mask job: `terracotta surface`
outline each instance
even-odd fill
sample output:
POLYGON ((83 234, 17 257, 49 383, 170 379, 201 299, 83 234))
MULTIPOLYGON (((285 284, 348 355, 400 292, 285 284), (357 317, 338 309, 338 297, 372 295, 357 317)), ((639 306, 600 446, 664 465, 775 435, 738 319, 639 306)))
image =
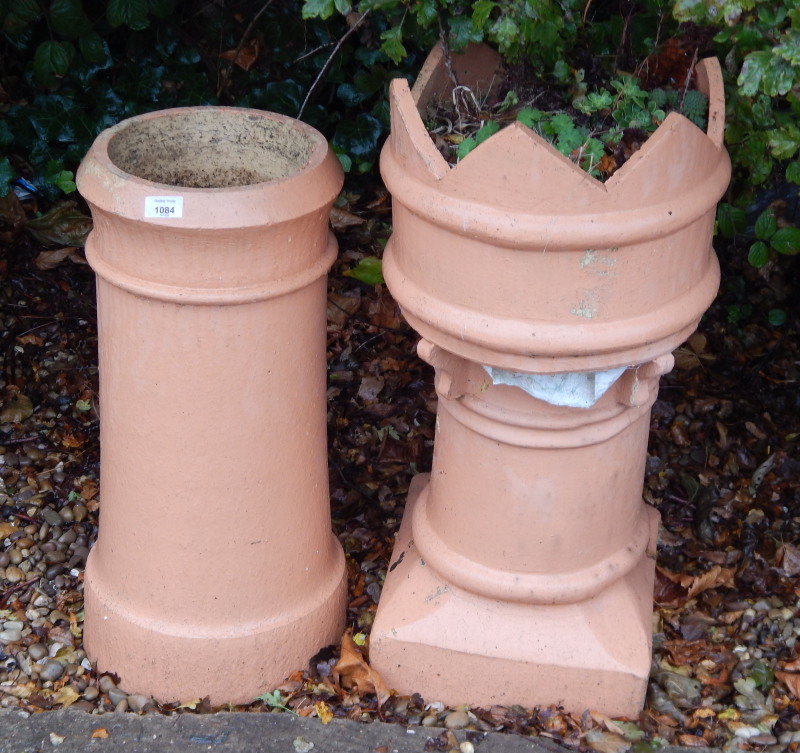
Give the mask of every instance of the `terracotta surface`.
MULTIPOLYGON (((435 367, 439 403, 432 473, 415 480, 371 635, 370 661, 392 688, 452 704, 563 704, 578 711, 589 708, 615 715, 635 715, 642 707, 650 667, 652 596, 658 515, 641 500, 651 408, 661 375, 672 368, 671 351, 691 333, 717 291, 720 270, 710 245, 715 205, 727 185, 731 165, 721 143, 724 108, 721 77, 717 61, 702 61, 699 81, 710 97, 710 126, 706 134, 680 115, 671 115, 639 152, 605 184, 594 180, 525 126, 513 124, 483 143, 452 169, 435 150, 421 120, 428 103, 450 85, 445 56, 436 50, 412 92, 403 79, 391 85, 392 133, 381 155, 381 171, 393 198, 393 232, 382 263, 387 284, 411 325, 423 335, 419 354, 435 367), (552 406, 514 386, 494 384, 483 366, 542 375, 625 369, 620 379, 590 408, 552 406)), ((485 82, 497 60, 483 50, 477 75, 485 82)), ((449 63, 455 72, 471 69, 457 57, 449 63)))
POLYGON ((339 164, 319 132, 289 118, 262 112, 224 108, 193 108, 153 113, 126 121, 100 135, 78 171, 78 187, 90 205, 95 224, 87 245, 87 257, 97 273, 101 404, 101 500, 99 538, 86 568, 85 647, 100 671, 116 672, 125 691, 152 695, 165 702, 210 696, 212 703, 248 702, 299 668, 321 647, 339 639, 343 627, 346 583, 343 553, 330 528, 326 451, 325 362, 326 274, 338 250, 328 227, 328 211, 343 182, 339 164), (146 217, 147 197, 182 197, 182 216, 146 217))

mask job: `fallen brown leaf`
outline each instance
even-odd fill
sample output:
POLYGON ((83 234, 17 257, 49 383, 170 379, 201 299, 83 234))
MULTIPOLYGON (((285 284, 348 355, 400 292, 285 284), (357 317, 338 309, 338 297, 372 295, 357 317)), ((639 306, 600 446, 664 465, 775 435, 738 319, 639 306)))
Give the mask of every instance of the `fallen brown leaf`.
POLYGON ((369 693, 375 693, 380 707, 390 698, 391 692, 378 673, 370 667, 353 641, 351 632, 348 628, 343 635, 341 646, 341 655, 339 660, 333 668, 334 677, 341 686, 348 690, 356 686, 360 694, 369 693))
POLYGON ((93 739, 106 739, 110 736, 106 728, 98 727, 93 730, 90 737, 93 739))
POLYGON ((800 699, 800 656, 791 661, 784 663, 781 669, 775 671, 775 677, 785 684, 788 689, 795 698, 800 699))
POLYGON ((364 223, 364 219, 344 209, 335 206, 331 208, 330 215, 331 224, 334 230, 343 230, 350 227, 358 226, 364 223))
POLYGON ((68 258, 73 263, 86 265, 88 263, 83 257, 78 254, 75 246, 68 246, 50 251, 42 251, 35 258, 34 263, 37 268, 42 271, 46 271, 55 268, 68 258))
POLYGON ((237 50, 229 50, 220 54, 220 58, 233 63, 241 69, 245 71, 249 71, 257 60, 260 53, 260 40, 254 39, 252 43, 243 46, 237 50))

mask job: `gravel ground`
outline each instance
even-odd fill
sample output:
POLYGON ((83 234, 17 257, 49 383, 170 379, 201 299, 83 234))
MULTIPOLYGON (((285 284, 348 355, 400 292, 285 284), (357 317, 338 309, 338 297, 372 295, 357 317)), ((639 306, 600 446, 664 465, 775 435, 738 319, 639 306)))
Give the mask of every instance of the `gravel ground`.
MULTIPOLYGON (((729 324, 731 302, 723 295, 703 326, 706 334, 685 347, 655 409, 645 497, 660 508, 663 518, 656 599, 654 668, 648 704, 640 719, 613 722, 599 715, 571 713, 565 709, 447 708, 415 696, 393 698, 379 711, 373 697, 353 698, 330 679, 338 650, 321 654, 287 680, 279 697, 256 702, 239 710, 335 716, 476 731, 498 730, 549 737, 577 747, 608 751, 651 750, 650 741, 751 750, 785 751, 800 744, 800 663, 795 652, 800 626, 800 518, 798 514, 797 397, 796 319, 780 331, 758 324, 729 324)), ((82 570, 96 534, 100 500, 96 347, 93 276, 78 254, 63 256, 52 268, 36 249, 23 243, 9 250, 0 271, 0 324, 2 353, 0 435, 0 706, 28 713, 70 707, 94 713, 201 713, 215 710, 203 701, 164 705, 121 688, 113 675, 96 675, 82 648, 82 570)), ((341 275, 359 259, 363 228, 342 239, 342 254, 331 277, 329 320, 331 487, 334 524, 348 557, 351 592, 347 618, 353 630, 367 638, 410 477, 429 466, 436 403, 429 376, 413 354, 414 339, 386 294, 341 275)), ((754 280, 756 306, 775 306, 776 285, 764 294, 764 277, 754 280)), ((437 749, 448 750, 446 732, 437 749)))

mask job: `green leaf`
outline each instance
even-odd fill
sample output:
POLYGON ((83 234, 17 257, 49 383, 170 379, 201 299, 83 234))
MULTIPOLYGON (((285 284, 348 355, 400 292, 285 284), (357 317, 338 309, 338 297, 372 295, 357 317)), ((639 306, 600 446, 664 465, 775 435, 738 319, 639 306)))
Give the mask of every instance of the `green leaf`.
POLYGON ((495 121, 488 121, 485 125, 480 128, 475 134, 465 139, 458 145, 457 154, 458 159, 460 160, 467 156, 469 153, 481 143, 500 130, 500 125, 495 121))
POLYGON ((774 682, 774 672, 765 662, 758 660, 752 666, 749 677, 755 681, 757 687, 764 689, 770 687, 774 682))
POLYGON ((774 53, 784 60, 794 66, 800 66, 800 31, 792 30, 783 35, 781 39, 781 43, 773 48, 774 53))
POLYGON ((262 701, 268 706, 274 708, 285 708, 283 699, 279 690, 277 689, 271 692, 266 692, 255 699, 257 701, 262 701))
POLYGON ((512 51, 519 41, 520 35, 520 30, 517 23, 511 14, 502 14, 495 22, 492 27, 491 31, 498 44, 501 54, 507 54, 512 51))
POLYGON ((553 75, 556 81, 563 84, 567 83, 572 76, 572 70, 569 65, 565 60, 557 60, 553 67, 553 75))
POLYGON ((389 29, 381 33, 382 44, 381 49, 395 64, 399 63, 408 55, 407 51, 402 42, 402 28, 399 26, 389 29))
POLYGON ((531 107, 527 107, 520 110, 517 114, 517 120, 524 125, 532 129, 536 129, 543 118, 544 113, 540 110, 531 107))
POLYGON ((348 154, 341 152, 335 152, 344 172, 349 173, 352 168, 352 160, 348 154))
POLYGON ((770 63, 765 72, 762 82, 762 90, 771 97, 782 96, 786 94, 791 90, 796 78, 794 69, 790 63, 782 58, 775 55, 771 58, 770 63))
POLYGON ((175 5, 175 0, 148 0, 148 12, 159 18, 166 18, 174 11, 175 5))
MULTIPOLYGON (((770 309, 767 316, 769 324, 776 327, 785 324, 787 320, 787 315, 784 309, 770 309)), ((767 688, 773 683, 769 682, 766 686, 767 688)))
POLYGON ((106 48, 100 35, 94 31, 82 36, 78 40, 78 45, 83 58, 89 62, 98 65, 104 63, 106 59, 106 48))
POLYGON ((778 159, 791 159, 800 147, 800 129, 793 125, 788 126, 770 131, 769 136, 769 145, 773 156, 778 159))
POLYGON ((771 51, 756 51, 748 54, 745 59, 737 81, 741 94, 745 96, 754 96, 757 92, 772 57, 771 51))
POLYGON ((7 157, 0 158, 0 197, 6 196, 9 190, 11 181, 17 176, 7 157))
POLYGON ((760 214, 755 223, 754 229, 756 237, 761 240, 768 240, 774 235, 777 229, 777 221, 774 213, 771 209, 767 209, 760 214))
POLYGON ((800 160, 795 160, 788 165, 787 166, 785 172, 785 177, 787 181, 800 185, 800 160))
POLYGON ((761 268, 769 261, 769 250, 766 244, 762 241, 758 241, 752 245, 748 254, 748 261, 754 268, 761 268))
POLYGON ((8 123, 6 119, 2 119, 0 122, 0 146, 6 146, 12 143, 14 139, 14 136, 9 127, 8 123))
POLYGON ((737 234, 743 232, 746 226, 746 214, 743 210, 728 203, 721 203, 717 209, 717 217, 718 229, 721 235, 726 238, 732 238, 737 234))
POLYGON ((797 255, 800 251, 800 228, 792 227, 778 229, 770 239, 770 245, 779 253, 786 255, 797 255))
POLYGON ((26 24, 30 23, 38 19, 41 14, 41 8, 37 0, 15 0, 12 5, 12 14, 20 21, 26 24))
POLYGON ((72 38, 76 38, 84 34, 91 29, 91 22, 84 12, 82 7, 81 0, 53 0, 50 6, 49 17, 50 26, 55 33, 72 38))
POLYGON ((377 153, 377 147, 378 141, 383 131, 383 127, 378 119, 371 115, 362 113, 353 118, 349 118, 339 123, 332 140, 333 144, 354 157, 359 158, 374 158, 377 153))
POLYGON ((449 19, 449 39, 452 51, 457 52, 463 52, 466 46, 470 42, 478 42, 483 41, 484 37, 483 31, 479 31, 474 29, 471 18, 465 15, 453 17, 449 19))
POLYGON ((149 5, 148 0, 109 0, 106 12, 107 20, 112 27, 117 27, 125 25, 134 30, 141 30, 148 27, 148 17, 149 5))
POLYGON ((472 22, 473 26, 476 31, 483 31, 487 24, 490 15, 493 9, 497 7, 497 3, 492 0, 478 0, 474 4, 472 10, 472 22))
POLYGON ((384 284, 384 279, 382 273, 382 260, 376 257, 363 257, 353 269, 345 271, 343 275, 348 276, 370 285, 384 284))
POLYGON ((53 182, 63 193, 68 194, 76 191, 77 187, 74 178, 74 173, 71 171, 61 171, 53 182))
POLYGON ((35 74, 38 79, 47 85, 52 85, 55 77, 64 75, 67 71, 74 54, 74 47, 68 42, 50 40, 41 43, 37 48, 34 55, 33 68, 35 74))
POLYGON ((738 324, 750 317, 752 313, 752 306, 748 304, 740 305, 735 304, 727 307, 727 319, 730 324, 738 324))
POLYGON ((319 18, 324 20, 328 18, 333 14, 335 7, 334 0, 305 0, 302 10, 302 19, 319 18))

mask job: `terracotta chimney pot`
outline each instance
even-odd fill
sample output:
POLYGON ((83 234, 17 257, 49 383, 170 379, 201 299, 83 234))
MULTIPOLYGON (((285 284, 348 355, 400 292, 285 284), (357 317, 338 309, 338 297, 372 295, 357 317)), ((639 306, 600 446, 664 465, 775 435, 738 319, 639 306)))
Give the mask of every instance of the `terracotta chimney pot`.
POLYGON ((498 81, 499 58, 487 48, 473 48, 447 65, 440 47, 434 50, 412 92, 404 80, 394 80, 390 89, 391 134, 381 154, 381 172, 393 198, 393 232, 382 263, 386 283, 410 324, 422 335, 419 355, 434 366, 439 401, 432 473, 414 479, 371 635, 370 661, 392 688, 450 704, 563 704, 569 708, 633 717, 643 705, 651 661, 652 598, 658 514, 641 499, 650 417, 660 375, 673 368, 671 352, 691 333, 718 290, 719 267, 711 245, 715 206, 730 180, 730 164, 722 143, 724 105, 721 72, 715 59, 698 64, 699 86, 709 97, 709 125, 705 133, 679 114, 670 114, 642 148, 604 184, 596 181, 524 125, 512 124, 481 144, 451 169, 432 144, 421 117, 430 101, 450 94, 450 66, 461 83, 483 93, 498 81))
POLYGON ((99 135, 79 170, 77 184, 92 210, 94 228, 87 243, 87 258, 97 274, 101 416, 101 498, 99 538, 88 559, 85 587, 85 647, 100 672, 116 672, 125 691, 150 695, 164 702, 209 697, 212 703, 247 703, 298 669, 321 647, 339 640, 343 626, 347 582, 342 551, 330 528, 326 441, 325 360, 326 274, 338 250, 328 226, 329 209, 342 185, 342 169, 319 132, 297 121, 272 113, 230 108, 201 107, 155 112, 125 121, 99 135))

